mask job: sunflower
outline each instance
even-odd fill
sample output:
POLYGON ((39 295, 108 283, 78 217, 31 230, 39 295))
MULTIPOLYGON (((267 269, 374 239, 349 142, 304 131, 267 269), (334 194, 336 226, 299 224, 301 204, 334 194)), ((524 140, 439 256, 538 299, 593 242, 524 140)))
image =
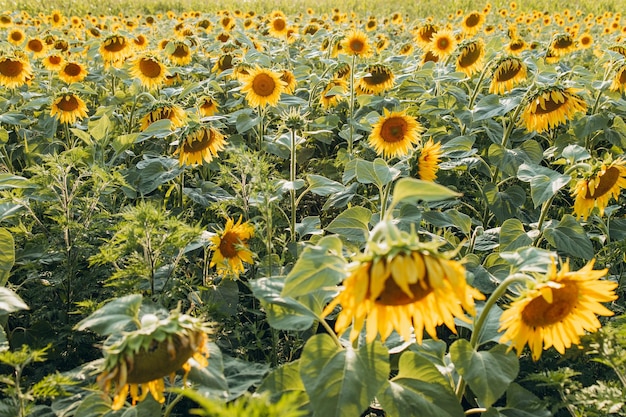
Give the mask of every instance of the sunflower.
POLYGON ((384 92, 392 88, 394 84, 394 73, 390 68, 382 64, 369 65, 365 70, 366 74, 361 78, 359 80, 357 86, 360 92, 367 94, 376 94, 384 92))
POLYGON ((83 81, 88 74, 86 67, 82 64, 77 62, 72 62, 66 61, 63 65, 58 71, 58 75, 60 79, 68 84, 79 82, 83 81))
POLYGON ((529 46, 527 44, 523 39, 519 38, 513 38, 505 47, 505 52, 512 55, 517 55, 519 54, 529 46))
POLYGON ((426 49, 432 41, 435 34, 438 30, 437 26, 427 23, 422 26, 418 28, 415 34, 415 41, 420 48, 426 49))
POLYGON ((122 409, 129 394, 133 405, 145 399, 149 393, 159 403, 165 402, 164 393, 165 388, 164 377, 173 378, 178 370, 184 370, 184 381, 192 367, 190 359, 196 360, 198 366, 203 368, 208 366, 209 351, 207 345, 210 327, 199 319, 174 311, 164 318, 152 313, 142 314, 140 327, 132 331, 126 331, 119 335, 111 335, 105 343, 103 368, 96 381, 105 394, 113 390, 114 396, 111 408, 116 411, 122 409))
POLYGON ((339 101, 345 99, 345 94, 348 89, 348 83, 345 79, 341 78, 335 78, 328 82, 322 92, 320 96, 320 102, 322 106, 326 109, 333 107, 337 105, 339 101))
POLYGON ((143 34, 139 34, 133 39, 132 43, 135 50, 140 51, 145 50, 148 46, 149 42, 147 37, 143 34))
POLYGON ((79 120, 87 116, 87 107, 84 101, 76 94, 69 92, 65 92, 55 97, 52 103, 50 114, 58 119, 60 123, 74 124, 79 120))
POLYGON ((23 30, 19 28, 13 28, 9 33, 7 38, 8 42, 14 45, 18 46, 22 44, 25 40, 25 34, 23 30))
POLYGON ((342 52, 344 52, 349 55, 355 56, 366 57, 372 55, 372 49, 370 45, 366 34, 358 29, 355 29, 348 33, 341 44, 342 48, 342 52))
POLYGON ((286 84, 280 79, 281 75, 271 70, 255 67, 243 81, 243 85, 241 92, 246 93, 246 98, 249 104, 254 107, 264 107, 267 105, 276 106, 280 99, 281 94, 284 90, 286 84))
POLYGON ((484 43, 480 40, 473 40, 471 41, 462 43, 459 48, 459 54, 456 63, 456 70, 465 73, 467 77, 470 77, 481 69, 483 65, 483 60, 485 53, 484 43))
POLYGON ((536 281, 523 290, 519 296, 515 297, 507 309, 501 314, 499 331, 505 331, 500 340, 501 343, 512 342, 511 347, 516 349, 519 356, 522 352, 524 347, 528 343, 534 361, 538 360, 542 351, 554 346, 557 351, 562 354, 573 344, 578 345, 581 337, 586 331, 594 332, 602 326, 595 315, 610 316, 614 314, 600 303, 614 301, 617 297, 614 292, 618 283, 599 279, 607 275, 608 269, 593 270, 594 260, 590 260, 581 270, 571 272, 567 261, 558 272, 555 260, 550 266, 546 274, 536 276, 536 281))
POLYGON ((334 78, 339 79, 348 79, 351 72, 351 68, 350 64, 343 62, 345 63, 339 63, 336 67, 334 71, 334 78))
POLYGON ((375 45, 375 47, 376 53, 380 54, 383 51, 389 47, 390 43, 389 38, 388 38, 384 35, 381 34, 375 45))
MULTIPOLYGON (((421 180, 433 182, 436 178, 442 153, 440 143, 435 143, 431 138, 426 142, 424 143, 417 157, 417 166, 411 169, 411 174, 421 180)), ((415 160, 414 156, 411 160, 415 160)))
POLYGON ((280 79, 285 83, 284 92, 287 94, 293 94, 297 85, 297 81, 295 75, 289 70, 283 70, 280 76, 280 79))
POLYGON ((593 170, 591 174, 581 179, 576 183, 572 192, 572 196, 576 196, 573 209, 577 218, 582 217, 585 221, 596 206, 602 216, 605 209, 612 198, 617 200, 620 196, 621 190, 626 189, 626 159, 620 159, 607 163, 602 163, 600 167, 593 170))
POLYGON ((43 66, 50 71, 57 71, 61 69, 65 62, 65 59, 59 54, 54 54, 54 53, 49 55, 45 58, 42 61, 43 66))
POLYGON ((132 66, 129 71, 131 76, 140 80, 142 86, 148 89, 156 88, 162 85, 165 81, 167 75, 169 74, 164 64, 160 62, 158 56, 150 53, 145 53, 133 60, 132 66))
POLYGON ((461 263, 447 258, 431 245, 420 242, 417 237, 401 231, 390 222, 380 222, 371 234, 380 241, 371 240, 365 253, 350 266, 348 276, 343 282, 343 289, 322 312, 323 318, 331 313, 337 305, 342 305, 335 326, 337 333, 342 334, 352 325, 350 340, 355 341, 365 326, 367 343, 374 341, 379 333, 383 342, 395 329, 405 341, 410 341, 413 331, 418 344, 422 344, 424 329, 432 338, 437 339, 436 327, 443 324, 456 334, 455 319, 468 321, 465 312, 475 315, 474 300, 484 298, 482 294, 467 285, 464 268, 461 263))
POLYGON ((60 27, 64 25, 66 19, 62 12, 58 10, 54 10, 56 11, 53 11, 49 17, 48 17, 53 27, 60 27))
POLYGON ((409 42, 402 44, 398 52, 399 55, 404 56, 408 56, 412 55, 414 50, 414 46, 412 42, 409 42))
POLYGON ((197 126, 189 129, 183 136, 180 147, 176 151, 179 155, 179 161, 180 165, 202 164, 202 161, 211 162, 213 158, 217 156, 218 152, 223 150, 226 144, 226 140, 222 134, 214 128, 210 128, 202 125, 197 126))
POLYGON ((580 49, 586 49, 590 48, 593 44, 594 40, 592 35, 588 32, 586 32, 579 36, 578 40, 578 44, 580 49))
POLYGON ((489 93, 494 94, 503 94, 513 89, 517 85, 524 81, 527 77, 527 66, 522 60, 516 57, 506 57, 501 59, 496 63, 489 89, 489 93))
POLYGON ((548 49, 553 57, 562 57, 576 50, 577 48, 576 43, 571 34, 559 34, 554 37, 549 46, 548 49))
POLYGON ((200 98, 199 102, 198 107, 199 114, 203 117, 207 117, 216 114, 219 110, 218 104, 211 96, 205 96, 200 98))
POLYGON ((420 134, 423 129, 417 120, 411 116, 407 115, 405 111, 395 112, 389 112, 385 107, 384 115, 380 117, 379 121, 372 126, 372 130, 369 136, 369 143, 374 149, 378 155, 382 154, 385 157, 398 157, 407 155, 412 146, 420 141, 420 134))
POLYGON ((12 18, 7 12, 3 12, 0 16, 0 28, 7 28, 11 26, 13 22, 12 18))
POLYGON ((221 56, 220 56, 212 68, 212 71, 219 73, 220 73, 229 69, 233 68, 233 56, 229 54, 225 54, 221 56))
POLYGON ((573 117, 575 113, 586 111, 587 105, 583 98, 576 94, 576 90, 559 86, 552 86, 540 90, 533 96, 522 113, 521 121, 525 124, 527 131, 535 131, 539 133, 555 127, 573 117))
POLYGON ((217 272, 221 275, 231 275, 238 277, 239 274, 244 272, 243 262, 250 264, 254 263, 252 253, 248 247, 248 240, 254 236, 254 227, 247 222, 242 222, 241 216, 236 224, 233 219, 228 218, 224 229, 218 232, 210 238, 210 249, 214 252, 210 263, 210 267, 217 266, 217 272))
POLYGON ((12 56, 0 56, 0 85, 11 89, 19 87, 30 81, 33 77, 33 70, 27 58, 22 54, 13 54, 12 56))
POLYGON ((170 126, 172 130, 183 126, 186 122, 186 113, 181 107, 175 104, 160 102, 156 102, 143 117, 141 129, 143 131, 147 129, 149 125, 155 122, 155 121, 169 119, 171 123, 170 126))
POLYGON ((619 91, 623 93, 626 91, 626 64, 622 64, 616 71, 615 75, 609 88, 612 91, 619 91))
POLYGON ((439 57, 437 55, 433 54, 431 50, 426 50, 423 54, 421 59, 421 63, 422 65, 427 63, 428 62, 433 62, 435 63, 439 61, 439 57))
POLYGON ((172 41, 167 44, 166 50, 167 56, 170 62, 171 62, 175 65, 183 66, 189 64, 192 59, 192 53, 191 49, 189 45, 183 41, 172 41))
POLYGON ((45 55, 47 49, 47 45, 39 38, 32 38, 27 41, 25 46, 25 50, 30 53, 31 53, 33 58, 39 58, 45 55))
POLYGON ((443 30, 435 33, 433 36, 432 40, 427 47, 427 50, 437 57, 442 60, 448 57, 454 51, 456 47, 457 41, 454 35, 451 31, 447 30, 443 30))
POLYGON ((462 31, 464 35, 469 37, 473 36, 478 33, 478 32, 485 21, 485 15, 477 11, 474 11, 465 16, 462 22, 462 31))
POLYGON ((285 16, 275 16, 269 24, 269 34, 275 37, 281 38, 287 36, 288 29, 288 25, 285 16))
POLYGON ((376 17, 372 16, 371 15, 368 19, 368 20, 365 25, 365 29, 368 33, 369 32, 376 30, 377 26, 377 21, 376 17))
POLYGON ((101 41, 99 49, 101 55, 106 65, 112 65, 116 66, 120 64, 128 57, 132 54, 132 46, 124 36, 120 35, 110 35, 101 41))

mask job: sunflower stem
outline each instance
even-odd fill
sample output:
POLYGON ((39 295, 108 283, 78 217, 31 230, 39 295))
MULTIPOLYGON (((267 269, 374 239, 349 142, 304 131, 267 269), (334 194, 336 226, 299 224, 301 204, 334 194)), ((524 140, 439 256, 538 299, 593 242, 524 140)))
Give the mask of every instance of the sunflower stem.
MULTIPOLYGON (((291 238, 291 243, 296 241, 296 192, 295 187, 297 162, 296 159, 296 133, 294 129, 290 129, 291 140, 290 157, 290 178, 291 186, 290 190, 291 210, 290 222, 291 238)), ((297 247, 296 249, 296 258, 297 256, 297 247)))
POLYGON ((70 135, 69 124, 67 123, 63 123, 64 127, 64 130, 66 141, 68 148, 68 149, 72 149, 74 147, 73 144, 70 143, 70 135))
POLYGON ((344 347, 341 343, 335 332, 330 326, 324 319, 320 319, 319 322, 326 331, 327 333, 332 339, 339 348, 343 349, 344 347))
POLYGON ((262 146, 264 135, 264 121, 265 117, 264 109, 260 106, 258 107, 258 111, 260 118, 258 136, 258 149, 256 149, 260 151, 262 150, 262 146))
POLYGON ((169 403, 164 412, 163 417, 169 417, 174 409, 175 405, 183 399, 183 394, 179 394, 169 403))
POLYGON ((349 125, 349 134, 347 146, 347 151, 349 155, 352 155, 353 149, 353 137, 354 125, 353 127, 354 119, 354 100, 355 96, 354 81, 354 76, 356 60, 356 55, 352 55, 352 62, 350 74, 350 92, 349 111, 350 113, 348 121, 349 125))
MULTIPOLYGON (((502 148, 506 148, 509 139, 515 125, 515 123, 518 118, 520 113, 524 107, 525 101, 523 97, 519 104, 516 108, 509 122, 506 126, 503 136, 501 144, 502 148)), ((499 174, 500 170, 499 166, 496 166, 493 177, 492 178, 492 182, 495 183, 498 179, 499 174)))

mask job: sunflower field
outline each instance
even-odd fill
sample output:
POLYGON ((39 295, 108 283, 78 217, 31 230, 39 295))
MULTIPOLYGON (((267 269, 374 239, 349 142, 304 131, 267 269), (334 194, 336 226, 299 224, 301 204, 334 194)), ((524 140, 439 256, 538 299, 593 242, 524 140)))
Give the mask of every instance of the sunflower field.
POLYGON ((514 2, 501 7, 487 4, 439 16, 400 12, 377 15, 346 10, 246 11, 237 8, 117 13, 16 10, 0 13, 0 416, 75 417, 273 416, 288 417, 425 417, 626 416, 626 17, 618 10, 523 10, 514 2))

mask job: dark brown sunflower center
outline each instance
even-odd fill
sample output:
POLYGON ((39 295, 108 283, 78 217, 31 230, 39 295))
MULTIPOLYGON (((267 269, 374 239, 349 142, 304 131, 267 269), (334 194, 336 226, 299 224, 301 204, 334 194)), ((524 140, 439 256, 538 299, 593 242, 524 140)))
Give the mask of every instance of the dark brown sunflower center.
POLYGON ((43 44, 40 40, 36 39, 35 39, 28 41, 27 48, 36 53, 41 52, 44 48, 43 44))
POLYGON ((364 48, 364 42, 359 39, 352 39, 350 42, 350 49, 353 51, 357 52, 361 52, 364 48))
POLYGON ((525 44, 522 40, 514 40, 516 41, 512 41, 509 45, 509 49, 512 51, 516 51, 520 50, 524 48, 525 44))
MULTIPOLYGON (((396 306, 410 304, 419 301, 424 298, 433 291, 429 284, 425 290, 419 283, 409 284, 409 288, 413 295, 412 297, 404 292, 395 282, 392 277, 389 277, 385 283, 385 287, 380 295, 375 301, 378 304, 389 306, 396 306)), ((426 276, 423 280, 427 280, 426 276)))
POLYGON ((69 63, 64 67, 63 72, 67 75, 73 77, 77 76, 81 74, 81 67, 77 64, 73 63, 69 63))
POLYGON ((553 101, 551 97, 543 99, 543 106, 537 106, 535 113, 536 115, 548 114, 554 111, 567 104, 569 100, 568 96, 563 93, 564 98, 564 102, 557 102, 553 101))
POLYGON ((424 63, 429 62, 438 62, 439 58, 439 57, 430 51, 427 51, 423 58, 423 61, 424 63))
POLYGON ((77 98, 73 95, 69 95, 71 96, 65 96, 58 104, 57 102, 57 107, 64 112, 72 112, 80 107, 77 98))
POLYGON ((125 38, 119 37, 115 37, 106 42, 104 46, 104 49, 109 52, 113 52, 113 53, 122 51, 126 46, 126 42, 125 38))
POLYGON ((274 79, 270 75, 263 73, 258 73, 254 78, 252 82, 252 88, 255 94, 259 96, 265 97, 269 96, 273 94, 276 88, 276 83, 274 79))
POLYGON ((175 372, 182 367, 193 354, 193 349, 192 345, 186 336, 178 335, 174 335, 171 339, 160 342, 153 340, 148 348, 140 350, 132 356, 132 359, 126 359, 128 371, 127 378, 127 383, 132 384, 141 384, 165 377, 175 372))
POLYGON ((469 67, 476 63, 480 58, 482 54, 482 49, 477 45, 470 45, 464 49, 460 56, 458 63, 460 67, 464 68, 469 67))
POLYGON ((274 30, 277 31, 283 31, 286 27, 286 21, 281 18, 277 18, 276 20, 275 18, 272 24, 274 30))
POLYGON ((581 44, 585 46, 590 45, 592 41, 591 37, 587 36, 583 36, 580 40, 581 44))
POLYGON ((407 129, 407 125, 406 121, 402 118, 398 117, 392 117, 384 122, 381 129, 381 136, 384 141, 388 143, 393 143, 401 141, 404 139, 407 129))
POLYGON ((48 57, 48 62, 53 65, 58 65, 61 63, 62 59, 60 56, 56 55, 52 55, 48 57))
POLYGON ((155 78, 159 77, 162 73, 162 69, 158 62, 148 58, 144 58, 139 61, 139 68, 143 76, 150 78, 155 78))
POLYGON ((21 32, 15 31, 10 34, 11 39, 14 41, 18 42, 22 40, 23 38, 23 36, 21 32))
POLYGON ((563 287, 556 289, 552 289, 552 303, 548 303, 543 296, 538 296, 528 303, 522 312, 522 321, 532 328, 547 326, 561 321, 568 316, 575 307, 578 299, 578 291, 577 287, 574 283, 567 281, 562 281, 563 287))
POLYGON ((435 28, 431 26, 427 26, 427 27, 421 29, 419 33, 420 38, 424 41, 429 42, 432 40, 433 36, 436 32, 435 28))
POLYGON ((447 50, 447 49, 450 45, 450 41, 447 37, 443 37, 438 39, 436 45, 438 50, 443 51, 447 50))
POLYGON ((375 86, 383 84, 389 81, 391 77, 390 73, 384 69, 380 69, 376 68, 377 69, 371 69, 369 75, 367 75, 362 79, 365 83, 371 86, 375 86))
POLYGON ((480 20, 480 15, 477 13, 472 13, 467 17, 465 21, 465 25, 470 28, 474 27, 479 24, 480 20))
POLYGON ((619 73, 618 82, 621 84, 626 84, 626 68, 619 73))
POLYGON ((572 38, 567 37, 563 37, 556 40, 553 46, 553 48, 558 49, 566 49, 572 46, 574 42, 572 38))
POLYGON ((212 133, 203 128, 202 130, 197 132, 193 138, 184 142, 183 149, 184 153, 192 153, 199 152, 204 150, 208 147, 211 142, 212 138, 212 133))
POLYGON ((587 192, 585 196, 586 199, 595 199, 600 197, 604 195, 610 191, 618 181, 620 177, 620 171, 617 167, 611 166, 602 175, 597 177, 597 184, 595 189, 592 194, 589 188, 587 188, 587 192))
POLYGON ((496 71, 496 81, 501 82, 505 82, 512 79, 518 75, 522 68, 519 62, 515 61, 509 61, 500 65, 496 71))
POLYGON ((184 44, 179 44, 172 53, 171 55, 178 58, 184 58, 188 56, 189 56, 190 51, 188 46, 184 44))
POLYGON ((224 258, 233 258, 237 256, 237 247, 240 243, 239 237, 237 233, 230 231, 225 233, 221 239, 219 247, 220 252, 224 258))
POLYGON ((6 77, 15 77, 21 74, 23 70, 24 66, 22 62, 18 60, 14 60, 9 58, 2 61, 0 61, 0 74, 6 77))

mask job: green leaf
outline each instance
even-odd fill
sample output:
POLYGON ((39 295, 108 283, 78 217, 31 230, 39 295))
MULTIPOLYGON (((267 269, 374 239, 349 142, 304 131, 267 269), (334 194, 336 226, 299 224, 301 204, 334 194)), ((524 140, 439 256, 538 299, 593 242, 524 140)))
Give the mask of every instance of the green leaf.
POLYGON ((300 360, 296 360, 282 365, 274 369, 267 375, 258 388, 256 392, 260 394, 267 393, 273 402, 279 399, 284 395, 290 393, 301 393, 302 397, 302 401, 299 405, 303 406, 309 402, 302 379, 300 375, 300 360))
POLYGON ((337 234, 350 241, 361 242, 365 242, 369 234, 369 227, 368 227, 372 214, 370 210, 360 206, 354 206, 347 209, 337 216, 326 228, 328 232, 337 234))
POLYGON ((517 177, 522 181, 530 183, 531 189, 531 197, 536 208, 552 197, 571 180, 571 176, 561 174, 558 172, 539 165, 529 164, 523 163, 518 170, 517 177))
POLYGON ((89 132, 97 142, 99 142, 106 138, 112 130, 112 126, 111 122, 109 118, 105 113, 100 118, 94 121, 92 120, 89 121, 88 128, 89 132))
POLYGON ((287 276, 285 282, 285 286, 281 293, 281 297, 296 297, 305 295, 318 290, 326 286, 335 286, 345 278, 345 267, 347 263, 341 254, 343 246, 340 239, 336 236, 325 236, 319 240, 315 246, 307 246, 302 252, 293 268, 287 276))
POLYGON ((106 304, 86 318, 80 321, 74 328, 80 331, 89 329, 99 334, 104 336, 119 332, 125 329, 127 325, 137 321, 139 311, 142 301, 142 295, 138 294, 132 294, 114 300, 106 304))
POLYGON ((224 366, 224 374, 227 380, 230 394, 228 400, 234 399, 247 392, 250 388, 259 384, 267 373, 269 369, 269 364, 254 362, 249 362, 225 355, 223 356, 224 366))
POLYGON ((502 260, 510 264, 510 268, 507 269, 510 274, 521 271, 528 272, 546 272, 548 265, 552 264, 554 255, 553 252, 543 249, 530 246, 519 248, 513 252, 500 252, 499 257, 502 260))
POLYGON ((75 411, 74 415, 84 417, 101 417, 105 415, 111 411, 111 401, 108 396, 105 396, 100 393, 94 393, 89 395, 83 399, 78 407, 75 411))
POLYGON ((250 130, 259 125, 260 121, 260 117, 256 116, 253 119, 250 115, 246 113, 242 113, 237 116, 235 124, 238 134, 242 134, 250 130))
POLYGON ((539 144, 533 140, 527 140, 518 147, 511 149, 506 148, 499 144, 493 144, 489 147, 488 152, 489 161, 500 168, 503 174, 507 176, 514 176, 521 164, 526 163, 538 164, 543 158, 543 151, 539 144))
POLYGON ((3 327, 1 325, 0 328, 0 353, 6 351, 10 349, 10 346, 3 327))
POLYGON ((93 142, 89 133, 83 130, 76 128, 70 128, 70 131, 77 137, 82 140, 85 144, 89 146, 93 144, 93 142))
POLYGON ((319 216, 308 216, 303 218, 301 222, 296 222, 296 231, 299 236, 303 237, 310 234, 313 235, 319 235, 324 234, 320 227, 321 225, 321 221, 319 216))
POLYGON ((377 398, 383 407, 388 417, 401 417, 415 415, 415 411, 419 410, 419 417, 459 417, 464 416, 463 410, 458 401, 449 383, 429 359, 415 352, 407 351, 400 356, 398 375, 388 382, 378 394, 377 398))
POLYGON ((6 228, 0 228, 0 287, 4 287, 9 278, 11 270, 15 262, 15 246, 12 234, 6 228))
POLYGON ((391 206, 396 206, 399 202, 410 203, 415 203, 419 201, 432 202, 444 200, 461 196, 461 194, 455 192, 437 183, 406 177, 397 181, 394 188, 391 206))
POLYGON ((532 240, 526 232, 522 223, 517 219, 512 218, 505 221, 504 222, 501 227, 501 231, 499 239, 500 245, 500 251, 513 251, 521 247, 532 245, 532 240))
POLYGON ((0 128, 0 143, 2 143, 4 144, 8 142, 9 137, 9 133, 5 128, 1 127, 0 128))
POLYGON ((451 359, 460 375, 465 379, 481 406, 489 407, 499 399, 517 375, 519 370, 519 362, 517 356, 504 345, 497 345, 488 351, 475 351, 467 340, 459 339, 451 345, 450 350, 451 359))
POLYGON ((512 383, 506 391, 506 407, 489 408, 487 412, 482 415, 485 417, 549 417, 553 415, 547 408, 547 404, 532 393, 515 383, 512 383))
POLYGON ((358 182, 365 184, 375 184, 379 189, 393 180, 399 173, 397 169, 388 166, 386 162, 381 158, 377 158, 372 162, 360 159, 356 161, 356 177, 358 182))
POLYGON ((13 291, 5 287, 0 287, 0 314, 5 313, 9 313, 21 310, 28 310, 29 308, 25 302, 13 291))
MULTIPOLYGON (((500 317, 503 311, 503 310, 496 305, 494 305, 490 309, 484 322, 480 330, 478 338, 478 347, 489 342, 494 342, 499 343, 502 334, 503 333, 497 330, 500 328, 500 317)), ((457 324, 458 326, 467 328, 473 331, 473 323, 467 323, 458 319, 457 324)), ((484 302, 476 303, 476 317, 481 314, 484 307, 484 302)))
POLYGON ((0 173, 0 190, 12 188, 26 188, 31 187, 27 178, 10 174, 4 173, 0 173))
POLYGON ((224 375, 224 367, 222 354, 218 346, 213 343, 208 343, 209 355, 208 366, 204 368, 200 368, 196 366, 192 366, 187 378, 194 383, 194 389, 204 396, 224 400, 229 399, 229 389, 227 381, 224 375))
POLYGON ((236 281, 231 279, 224 279, 217 285, 209 286, 201 291, 201 301, 209 306, 213 310, 219 311, 219 314, 226 316, 235 316, 238 311, 239 291, 239 287, 236 281))
POLYGON ((336 181, 332 180, 320 175, 310 174, 306 176, 310 189, 312 193, 322 196, 327 196, 334 193, 342 191, 345 187, 340 183, 336 181))
POLYGON ((444 227, 453 227, 459 229, 464 235, 469 235, 471 231, 471 218, 465 214, 461 213, 455 209, 451 209, 444 212, 430 211, 422 213, 423 219, 427 222, 435 226, 443 228, 444 227))
POLYGON ((497 116, 503 116, 517 106, 519 102, 519 99, 501 99, 500 96, 491 94, 484 97, 476 104, 472 110, 474 122, 493 118, 497 116))
POLYGON ((314 408, 314 415, 320 417, 352 417, 361 415, 368 407, 380 389, 387 381, 390 369, 387 349, 378 341, 363 345, 360 349, 355 349, 349 346, 344 349, 336 345, 331 337, 325 334, 317 334, 310 338, 304 347, 300 361, 300 374, 307 393, 314 408))
POLYGON ((555 248, 572 256, 578 257, 589 260, 594 257, 595 253, 592 243, 584 229, 573 216, 566 214, 558 224, 554 227, 548 226, 543 231, 545 239, 555 248))
POLYGON ((526 193, 523 188, 517 185, 512 186, 503 191, 500 191, 497 185, 492 183, 488 183, 483 186, 483 191, 486 197, 489 208, 499 221, 502 222, 517 215, 520 209, 526 200, 526 193))
POLYGON ((576 144, 572 144, 565 147, 561 153, 562 157, 566 158, 571 164, 584 160, 591 158, 591 156, 587 149, 576 144))

